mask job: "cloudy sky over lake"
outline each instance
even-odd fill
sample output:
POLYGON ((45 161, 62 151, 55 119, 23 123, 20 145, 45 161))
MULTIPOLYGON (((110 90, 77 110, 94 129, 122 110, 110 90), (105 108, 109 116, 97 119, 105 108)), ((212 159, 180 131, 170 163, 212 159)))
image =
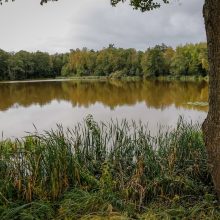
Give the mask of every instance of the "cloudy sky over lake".
POLYGON ((43 6, 38 5, 40 0, 17 0, 13 3, 4 4, 0 9, 0 48, 9 51, 18 51, 22 49, 30 51, 34 51, 39 50, 51 52, 66 52, 72 49, 86 47, 95 49, 99 49, 107 46, 111 43, 118 47, 129 48, 134 48, 144 50, 150 46, 163 43, 174 46, 191 42, 194 43, 206 40, 204 29, 204 24, 202 14, 202 6, 205 0, 173 0, 172 4, 164 6, 163 8, 150 12, 142 13, 135 11, 127 4, 121 4, 115 8, 111 7, 108 0, 60 0, 54 3, 49 3, 43 6))

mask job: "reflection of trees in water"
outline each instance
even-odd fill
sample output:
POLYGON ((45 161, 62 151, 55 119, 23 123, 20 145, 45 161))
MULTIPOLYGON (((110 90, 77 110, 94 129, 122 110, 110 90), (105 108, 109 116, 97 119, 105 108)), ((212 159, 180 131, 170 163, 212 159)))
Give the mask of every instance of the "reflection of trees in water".
POLYGON ((48 82, 26 83, 2 84, 0 86, 0 110, 5 110, 13 106, 15 103, 25 107, 34 104, 44 105, 49 103, 54 100, 62 101, 61 100, 69 101, 74 105, 83 106, 87 107, 92 104, 99 102, 111 108, 123 105, 132 105, 139 102, 145 102, 148 107, 159 108, 165 108, 173 104, 177 107, 194 108, 198 110, 203 110, 207 111, 207 107, 195 106, 191 106, 187 105, 187 102, 204 102, 208 100, 208 90, 206 82, 171 82, 149 81, 136 81, 132 82, 116 81, 94 81, 90 82, 84 81, 65 81, 61 82, 48 82))

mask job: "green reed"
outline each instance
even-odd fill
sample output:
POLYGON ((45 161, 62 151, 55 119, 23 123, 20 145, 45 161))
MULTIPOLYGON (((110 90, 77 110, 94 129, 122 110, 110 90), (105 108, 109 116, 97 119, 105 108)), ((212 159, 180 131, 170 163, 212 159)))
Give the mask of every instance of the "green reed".
POLYGON ((171 131, 162 131, 156 136, 152 136, 144 125, 135 123, 129 123, 125 120, 121 122, 96 123, 91 116, 87 116, 84 124, 79 124, 72 129, 64 130, 62 126, 58 125, 56 130, 52 130, 41 134, 32 134, 22 139, 1 141, 0 146, 0 219, 78 219, 84 216, 90 217, 94 215, 123 215, 128 217, 148 219, 169 219, 176 216, 180 218, 186 216, 196 217, 201 216, 220 216, 219 207, 216 200, 207 163, 207 157, 199 124, 192 125, 180 118, 175 129, 171 131))

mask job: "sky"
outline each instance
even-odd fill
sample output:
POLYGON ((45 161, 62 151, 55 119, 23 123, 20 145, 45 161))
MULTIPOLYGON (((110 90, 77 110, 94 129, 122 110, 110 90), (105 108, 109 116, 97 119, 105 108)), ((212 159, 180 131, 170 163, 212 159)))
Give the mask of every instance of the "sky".
POLYGON ((42 6, 39 4, 40 0, 16 0, 15 2, 3 4, 0 8, 0 48, 7 51, 17 51, 22 50, 35 51, 39 50, 51 53, 60 52, 67 52, 71 49, 81 48, 85 47, 97 50, 107 46, 113 43, 116 47, 129 48, 135 48, 139 50, 144 50, 155 45, 164 43, 170 46, 176 47, 176 46, 187 43, 195 43, 207 40, 206 39, 202 14, 202 7, 205 0, 172 0, 172 3, 154 11, 142 13, 134 10, 127 4, 119 4, 117 8, 110 6, 110 0, 60 0, 57 2, 49 3, 42 6))

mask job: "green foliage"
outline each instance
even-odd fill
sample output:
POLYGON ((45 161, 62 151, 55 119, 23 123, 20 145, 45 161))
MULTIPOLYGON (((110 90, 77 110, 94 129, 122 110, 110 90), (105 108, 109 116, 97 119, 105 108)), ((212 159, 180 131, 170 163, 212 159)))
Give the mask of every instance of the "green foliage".
MULTIPOLYGON (((152 10, 161 6, 161 2, 165 3, 165 4, 169 3, 169 0, 164 0, 157 2, 159 1, 149 0, 129 0, 131 7, 132 5, 134 9, 140 9, 142 12, 152 10)), ((120 2, 124 2, 127 0, 111 0, 111 4, 114 6, 115 6, 120 2)), ((57 0, 40 0, 40 4, 43 5, 45 3, 52 1, 59 1, 57 0)), ((0 0, 0 5, 4 4, 2 3, 4 2, 8 2, 8 0, 0 0)), ((16 0, 11 0, 12 2, 16 0)))
MULTIPOLYGON (((161 5, 161 3, 165 3, 165 4, 169 3, 169 0, 156 1, 154 0, 128 0, 130 4, 133 8, 137 10, 141 10, 142 12, 147 11, 154 10, 152 9, 159 8, 161 5)), ((126 0, 111 0, 111 4, 114 6, 115 6, 120 2, 126 2, 126 0)))
POLYGON ((66 77, 70 76, 81 77, 87 77, 102 76, 115 78, 130 77, 141 77, 176 76, 207 76, 209 70, 207 54, 207 47, 205 43, 201 43, 199 44, 189 44, 177 47, 176 50, 163 44, 148 49, 144 52, 133 49, 128 49, 116 48, 110 44, 108 48, 104 48, 99 51, 89 50, 86 48, 73 50, 68 54, 57 54, 51 55, 41 52, 31 53, 24 51, 20 51, 17 53, 7 53, 0 49, 0 80, 16 80, 40 78, 52 78, 62 76, 66 77))
POLYGON ((49 62, 52 62, 52 75, 55 76, 60 76, 62 71, 63 66, 68 62, 68 55, 66 54, 57 54, 59 53, 49 56, 51 57, 51 61, 49 62))
POLYGON ((202 43, 194 45, 178 46, 176 50, 163 44, 155 46, 154 48, 149 48, 146 52, 137 51, 134 49, 128 49, 116 48, 112 45, 99 51, 90 51, 86 49, 73 51, 70 54, 68 64, 63 69, 63 76, 109 76, 113 78, 120 78, 126 76, 147 76, 145 77, 174 75, 175 76, 206 76, 208 73, 208 68, 207 49, 205 43, 202 43))
POLYGON ((8 55, 10 54, 2 50, 0 50, 0 80, 7 80, 8 78, 8 60, 10 55, 8 55))
POLYGON ((47 53, 40 52, 32 53, 25 51, 20 51, 16 53, 7 53, 0 49, 0 80, 19 80, 39 78, 47 78, 59 76, 63 67, 67 62, 68 54, 58 54, 50 55, 47 53))
POLYGON ((166 62, 165 55, 166 54, 164 54, 167 49, 168 48, 164 45, 160 46, 158 45, 151 49, 147 49, 149 50, 145 52, 145 58, 144 58, 142 63, 142 67, 144 70, 144 75, 147 76, 153 76, 168 75, 169 73, 169 68, 167 68, 167 64, 169 61, 168 59, 166 62))
POLYGON ((129 124, 125 121, 120 123, 99 124, 94 121, 92 116, 88 116, 83 126, 79 124, 73 129, 64 130, 60 125, 57 130, 52 130, 43 134, 33 134, 21 140, 7 140, 0 142, 0 219, 54 219, 54 215, 59 219, 79 219, 86 215, 99 215, 106 216, 121 213, 131 217, 143 216, 159 216, 158 218, 188 217, 190 220, 196 216, 219 216, 220 212, 217 204, 207 163, 207 156, 199 125, 194 125, 187 123, 180 119, 176 128, 172 131, 159 132, 158 136, 152 137, 143 124, 129 124))
MULTIPOLYGON (((52 1, 52 2, 55 1, 59 1, 57 0, 39 0, 40 4, 43 5, 45 3, 52 1)), ((10 0, 0 0, 0 5, 1 5, 6 2, 10 1, 10 0)), ((16 1, 15 0, 11 0, 11 1, 12 2, 16 1)))
POLYGON ((199 75, 206 76, 208 72, 208 64, 207 51, 207 47, 205 43, 202 43, 194 45, 192 44, 188 44, 184 46, 181 46, 177 47, 173 60, 171 64, 171 73, 174 75, 199 75))

